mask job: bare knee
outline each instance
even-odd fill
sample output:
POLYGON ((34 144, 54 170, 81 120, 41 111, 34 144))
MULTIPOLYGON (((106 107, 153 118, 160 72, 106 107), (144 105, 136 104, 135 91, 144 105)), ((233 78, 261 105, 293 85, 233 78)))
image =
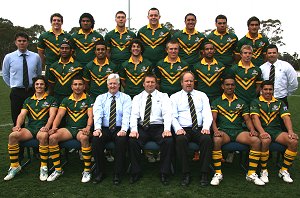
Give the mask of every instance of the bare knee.
POLYGON ((37 138, 41 144, 43 144, 48 143, 49 135, 48 133, 44 132, 40 132, 37 134, 37 138))
POLYGON ((20 132, 11 132, 9 136, 9 144, 17 144, 19 142, 20 136, 20 132))
POLYGON ((213 138, 214 150, 221 150, 222 144, 223 146, 223 141, 221 137, 215 137, 213 138))

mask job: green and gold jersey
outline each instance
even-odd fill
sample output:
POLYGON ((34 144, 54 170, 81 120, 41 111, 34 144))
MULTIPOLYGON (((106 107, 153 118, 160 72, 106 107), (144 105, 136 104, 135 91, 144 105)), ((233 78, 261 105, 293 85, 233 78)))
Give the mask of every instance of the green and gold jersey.
POLYGON ((232 66, 230 70, 231 75, 233 75, 235 79, 236 83, 236 86, 235 93, 238 97, 242 99, 249 105, 252 100, 256 98, 257 98, 257 94, 256 89, 258 85, 262 83, 262 74, 260 68, 255 66, 251 63, 250 67, 247 70, 247 68, 243 66, 242 62, 240 61, 239 63, 232 66))
POLYGON ((125 81, 126 87, 124 88, 124 92, 132 97, 138 94, 144 90, 143 85, 143 79, 146 73, 150 71, 151 66, 151 62, 149 60, 145 59, 141 56, 138 64, 134 64, 132 58, 132 57, 127 61, 126 61, 122 64, 122 68, 120 71, 120 78, 125 81))
POLYGON ((99 40, 104 40, 103 36, 95 30, 91 29, 91 31, 86 36, 82 29, 80 29, 80 30, 72 35, 75 51, 76 60, 81 63, 82 66, 85 67, 87 63, 88 63, 94 59, 95 57, 95 42, 99 40))
POLYGON ((262 65, 265 61, 264 60, 264 55, 266 54, 267 48, 269 44, 268 38, 262 35, 263 34, 257 34, 259 35, 255 38, 252 38, 248 32, 243 38, 238 41, 237 48, 236 52, 240 52, 242 46, 244 45, 248 45, 252 46, 253 49, 252 60, 251 60, 254 65, 258 67, 262 65))
POLYGON ((120 66, 121 64, 129 59, 131 55, 130 51, 128 48, 130 43, 132 39, 136 38, 136 37, 135 33, 131 31, 126 28, 124 32, 120 33, 116 27, 114 30, 112 30, 105 35, 105 40, 107 44, 108 49, 110 49, 110 60, 116 64, 116 65, 120 66))
POLYGON ((186 61, 182 60, 178 57, 175 63, 171 63, 168 58, 169 57, 167 57, 157 63, 157 76, 158 80, 160 83, 160 91, 169 95, 176 93, 176 92, 181 90, 180 77, 183 72, 188 70, 190 68, 189 67, 186 61))
POLYGON ((221 84, 222 79, 225 74, 226 70, 226 67, 220 62, 219 62, 215 59, 213 59, 213 62, 209 64, 206 61, 204 57, 202 60, 197 62, 191 69, 195 76, 195 80, 196 80, 198 84, 196 89, 205 93, 210 98, 214 97, 221 96, 222 91, 221 90, 221 84))
POLYGON ((107 84, 107 78, 109 74, 114 73, 118 73, 120 69, 121 68, 113 63, 114 62, 109 61, 106 57, 106 59, 103 65, 100 65, 97 60, 97 58, 94 59, 94 60, 88 63, 83 73, 83 76, 84 80, 89 82, 89 94, 94 98, 95 98, 99 95, 107 92, 108 91, 107 84))
POLYGON ((252 101, 250 107, 250 114, 252 115, 254 114, 259 116, 261 124, 264 129, 269 128, 269 129, 276 128, 276 129, 281 128, 281 118, 287 115, 290 116, 290 114, 287 107, 283 101, 276 99, 273 96, 271 101, 266 101, 261 95, 259 98, 252 101))
POLYGON ((61 59, 57 62, 53 63, 50 67, 49 72, 49 76, 48 81, 55 84, 54 87, 54 95, 58 95, 67 96, 71 94, 72 92, 71 86, 72 82, 72 78, 76 75, 81 75, 83 69, 80 63, 76 61, 75 61, 71 56, 69 60, 65 65, 61 60, 61 59))
POLYGON ((201 33, 196 30, 191 34, 187 34, 186 28, 174 34, 173 38, 177 40, 179 43, 180 49, 179 53, 179 57, 184 60, 191 66, 198 62, 200 58, 200 50, 202 50, 205 42, 207 41, 206 37, 201 33))
POLYGON ((65 42, 71 40, 71 35, 61 30, 61 33, 57 36, 54 34, 52 29, 50 29, 50 30, 41 34, 38 40, 37 49, 40 50, 44 50, 45 57, 46 71, 46 75, 44 76, 48 77, 49 67, 54 63, 59 60, 60 56, 60 46, 62 42, 65 42))
POLYGON ((231 101, 227 98, 225 94, 222 94, 222 95, 212 102, 211 107, 212 112, 216 112, 217 114, 217 125, 219 129, 226 132, 232 130, 238 130, 243 131, 243 124, 244 120, 243 116, 249 114, 249 107, 243 100, 239 98, 235 95, 231 101))
POLYGON ((31 97, 29 97, 24 101, 22 109, 24 109, 29 113, 27 114, 28 120, 28 127, 31 127, 40 128, 46 125, 48 121, 49 117, 49 112, 51 107, 58 108, 57 102, 55 98, 45 93, 42 98, 43 99, 37 99, 36 94, 31 97))
POLYGON ((93 105, 93 100, 89 96, 84 93, 78 101, 76 101, 73 95, 64 98, 59 108, 62 108, 66 110, 66 127, 69 127, 78 129, 85 128, 87 124, 88 118, 88 109, 91 109, 93 105))
POLYGON ((225 34, 219 34, 217 30, 213 30, 207 37, 207 39, 214 45, 215 49, 215 53, 214 55, 216 59, 224 64, 227 68, 231 67, 234 63, 234 57, 235 51, 237 46, 238 38, 234 33, 230 32, 227 30, 225 34))
POLYGON ((145 49, 143 55, 143 57, 151 61, 153 67, 154 66, 155 67, 157 62, 164 58, 166 55, 166 50, 165 52, 166 47, 166 43, 170 40, 171 36, 169 30, 161 25, 159 25, 157 29, 152 29, 149 24, 143 27, 138 31, 137 38, 141 39, 141 40, 144 44, 145 49))

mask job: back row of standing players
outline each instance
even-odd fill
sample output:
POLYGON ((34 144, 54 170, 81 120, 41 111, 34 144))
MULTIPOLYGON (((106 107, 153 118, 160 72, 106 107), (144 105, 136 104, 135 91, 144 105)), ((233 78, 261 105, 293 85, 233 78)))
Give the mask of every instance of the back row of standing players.
POLYGON ((44 33, 39 37, 38 52, 43 62, 46 66, 46 76, 52 87, 49 92, 54 91, 54 96, 60 101, 71 94, 70 84, 73 76, 83 73, 83 77, 89 85, 88 93, 95 99, 100 94, 107 92, 106 79, 110 73, 119 73, 121 78, 125 93, 132 97, 142 91, 142 80, 145 73, 153 70, 157 74, 161 91, 171 95, 181 89, 179 79, 181 74, 187 70, 192 70, 196 77, 198 84, 196 88, 206 93, 211 100, 221 95, 220 86, 222 76, 227 73, 234 74, 237 84, 236 93, 243 99, 248 102, 256 97, 257 84, 261 83, 261 70, 257 67, 264 63, 264 57, 268 44, 268 39, 258 32, 261 23, 257 17, 251 17, 247 23, 249 32, 239 41, 235 34, 228 31, 226 15, 218 15, 215 20, 216 28, 206 37, 195 29, 196 21, 196 16, 190 13, 185 16, 186 27, 172 35, 168 29, 159 23, 160 15, 158 8, 151 8, 148 12, 149 24, 141 28, 136 35, 125 27, 126 21, 126 14, 122 11, 118 11, 115 16, 116 28, 103 36, 93 29, 95 21, 92 15, 88 13, 81 14, 79 21, 80 30, 72 35, 62 31, 63 17, 57 13, 53 14, 50 19, 52 26, 51 30, 44 33))

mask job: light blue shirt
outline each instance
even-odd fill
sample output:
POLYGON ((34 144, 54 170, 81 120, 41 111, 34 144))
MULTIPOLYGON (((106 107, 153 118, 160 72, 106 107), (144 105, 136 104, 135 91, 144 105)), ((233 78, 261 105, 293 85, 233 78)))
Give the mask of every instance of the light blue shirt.
MULTIPOLYGON (((107 92, 107 93, 99 95, 96 99, 96 100, 93 107, 94 121, 94 128, 97 129, 101 129, 102 126, 107 127, 109 127, 110 109, 111 103, 113 98, 111 93, 107 92)), ((121 127, 121 131, 122 130, 126 132, 129 128, 129 123, 131 108, 131 100, 130 96, 126 94, 121 92, 117 92, 115 95, 116 105, 116 126, 121 127)))
MULTIPOLYGON (((170 99, 166 93, 158 92, 160 91, 156 90, 151 93, 152 97, 151 96, 152 103, 150 117, 150 124, 163 124, 164 126, 164 130, 170 130, 171 126, 172 118, 172 108, 170 99)), ((138 124, 142 125, 144 119, 146 103, 148 95, 150 95, 145 91, 144 91, 134 97, 132 103, 132 109, 130 121, 130 125, 131 131, 138 131, 138 124)))
MULTIPOLYGON (((173 114, 172 125, 175 131, 176 132, 184 127, 192 127, 192 121, 189 104, 188 101, 188 97, 187 93, 183 90, 177 92, 170 96, 172 103, 173 114)), ((192 90, 191 95, 194 104, 197 117, 198 126, 208 130, 209 130, 213 119, 212 116, 211 110, 208 97, 205 93, 197 90, 192 90)))
MULTIPOLYGON (((23 81, 23 57, 22 55, 23 53, 18 50, 15 51, 6 55, 3 61, 2 71, 3 75, 3 79, 6 84, 11 88, 24 88, 23 81)), ((32 87, 32 78, 42 74, 42 62, 38 54, 27 50, 24 54, 26 54, 26 59, 28 68, 29 86, 30 87, 32 87)))

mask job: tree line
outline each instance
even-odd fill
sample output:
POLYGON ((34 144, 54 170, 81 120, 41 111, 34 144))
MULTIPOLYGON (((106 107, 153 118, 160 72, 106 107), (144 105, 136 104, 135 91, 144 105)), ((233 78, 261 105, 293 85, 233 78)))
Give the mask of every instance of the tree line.
MULTIPOLYGON (((37 47, 38 39, 41 34, 46 31, 43 25, 36 24, 30 27, 31 28, 27 28, 20 26, 14 26, 12 22, 8 19, 0 18, 0 58, 1 62, 0 69, 2 69, 2 62, 6 54, 16 50, 16 47, 14 43, 14 35, 18 32, 25 32, 29 35, 30 39, 30 43, 28 49, 32 51, 37 52, 37 47)), ((281 29, 281 22, 277 19, 275 20, 271 19, 266 20, 261 20, 261 33, 267 36, 270 43, 275 44, 278 46, 282 46, 286 44, 281 40, 283 39, 282 35, 283 29, 281 29)), ((287 52, 282 52, 284 53, 280 53, 280 59, 284 60, 290 63, 296 70, 300 70, 300 59, 299 54, 295 52, 291 54, 287 52)), ((162 25, 170 30, 172 34, 180 30, 175 28, 170 22, 167 22, 162 25)), ((107 28, 99 28, 94 30, 97 31, 104 36, 108 32, 107 28)), ((69 32, 71 34, 78 31, 81 28, 77 27, 73 27, 69 32)), ((207 36, 213 29, 208 29, 201 33, 207 36)), ((233 27, 228 27, 229 31, 235 32, 233 27)), ((137 33, 137 29, 131 28, 133 32, 137 33)))

